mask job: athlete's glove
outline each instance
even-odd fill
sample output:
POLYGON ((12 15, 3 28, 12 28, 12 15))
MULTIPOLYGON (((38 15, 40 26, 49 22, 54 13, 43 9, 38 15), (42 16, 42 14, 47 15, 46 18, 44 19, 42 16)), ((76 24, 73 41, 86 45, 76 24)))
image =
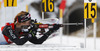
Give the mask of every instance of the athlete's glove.
POLYGON ((51 27, 49 30, 50 31, 55 31, 57 30, 62 26, 58 24, 54 24, 52 29, 51 27))
POLYGON ((35 27, 32 25, 29 30, 29 34, 28 37, 30 38, 35 36, 37 32, 37 28, 33 28, 35 27))
POLYGON ((58 24, 54 24, 53 28, 50 28, 48 32, 43 35, 46 35, 48 37, 49 36, 54 32, 58 30, 58 29, 62 26, 58 24))

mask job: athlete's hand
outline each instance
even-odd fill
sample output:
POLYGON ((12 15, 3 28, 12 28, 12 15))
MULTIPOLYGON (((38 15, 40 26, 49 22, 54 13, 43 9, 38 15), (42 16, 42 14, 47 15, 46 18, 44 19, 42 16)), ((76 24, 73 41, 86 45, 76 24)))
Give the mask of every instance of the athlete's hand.
POLYGON ((53 31, 53 30, 56 31, 57 30, 62 26, 58 24, 54 24, 53 26, 54 27, 48 30, 53 31))

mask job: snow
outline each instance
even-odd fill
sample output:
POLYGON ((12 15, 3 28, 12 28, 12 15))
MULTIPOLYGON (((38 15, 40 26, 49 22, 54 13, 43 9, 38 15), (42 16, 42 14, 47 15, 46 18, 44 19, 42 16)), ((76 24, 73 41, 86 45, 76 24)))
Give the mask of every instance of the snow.
POLYGON ((97 38, 97 42, 98 46, 97 44, 97 49, 95 50, 93 46, 93 38, 87 38, 87 48, 84 49, 82 46, 84 45, 84 39, 82 38, 75 37, 69 36, 71 37, 63 36, 63 41, 61 46, 59 38, 60 40, 60 37, 58 36, 55 37, 51 38, 47 40, 41 45, 35 45, 29 42, 28 41, 25 45, 21 46, 18 46, 14 44, 10 45, 0 45, 0 49, 1 47, 0 51, 4 50, 7 51, 11 51, 15 50, 18 51, 16 50, 21 51, 25 51, 23 50, 28 51, 33 51, 31 50, 40 51, 46 51, 47 50, 52 51, 50 50, 55 51, 61 51, 59 50, 63 51, 67 51, 65 50, 71 51, 99 51, 100 49, 100 44, 99 46, 100 39, 99 41, 100 38, 97 38), (65 40, 68 38, 70 40, 65 40), (8 50, 5 50, 6 49, 8 50))

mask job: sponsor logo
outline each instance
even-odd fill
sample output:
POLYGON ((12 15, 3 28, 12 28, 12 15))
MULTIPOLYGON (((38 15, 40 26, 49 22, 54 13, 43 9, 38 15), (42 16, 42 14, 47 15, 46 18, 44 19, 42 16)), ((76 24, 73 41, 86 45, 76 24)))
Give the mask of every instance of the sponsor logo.
POLYGON ((14 40, 16 37, 13 33, 12 30, 9 30, 10 34, 11 35, 14 40))

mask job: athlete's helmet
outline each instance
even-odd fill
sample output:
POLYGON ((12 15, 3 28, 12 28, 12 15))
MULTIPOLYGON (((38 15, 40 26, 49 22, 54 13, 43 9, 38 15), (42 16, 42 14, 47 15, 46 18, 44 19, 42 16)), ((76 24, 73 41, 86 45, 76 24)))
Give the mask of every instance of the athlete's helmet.
POLYGON ((22 15, 17 17, 17 22, 19 22, 19 23, 27 21, 31 19, 31 17, 29 13, 28 13, 24 15, 22 15))

